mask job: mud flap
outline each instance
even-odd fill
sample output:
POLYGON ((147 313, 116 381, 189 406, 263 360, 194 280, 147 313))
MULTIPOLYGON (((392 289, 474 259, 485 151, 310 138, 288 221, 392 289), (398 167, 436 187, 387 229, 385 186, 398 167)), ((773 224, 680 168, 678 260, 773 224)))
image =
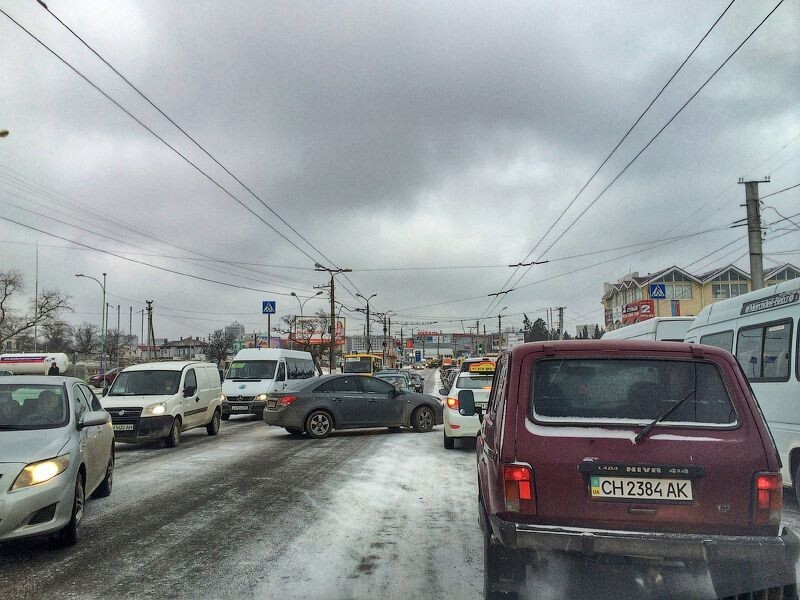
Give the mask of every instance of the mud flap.
POLYGON ((497 592, 509 594, 515 594, 525 589, 526 576, 525 551, 500 545, 491 541, 491 535, 484 534, 484 567, 485 587, 487 592, 497 592))
POLYGON ((798 600, 795 567, 794 561, 777 559, 770 561, 744 562, 734 561, 709 563, 708 569, 715 592, 718 598, 736 597, 756 593, 762 593, 765 597, 783 600, 798 600))

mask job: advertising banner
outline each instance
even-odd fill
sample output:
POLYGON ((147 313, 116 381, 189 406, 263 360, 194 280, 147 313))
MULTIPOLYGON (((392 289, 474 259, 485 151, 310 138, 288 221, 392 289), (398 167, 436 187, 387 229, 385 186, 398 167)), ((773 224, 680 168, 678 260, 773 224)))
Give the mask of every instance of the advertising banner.
MULTIPOLYGON (((315 316, 309 317, 296 317, 294 330, 290 335, 291 340, 304 345, 318 345, 330 343, 330 335, 327 329, 328 323, 328 319, 322 318, 315 316)), ((346 335, 346 317, 341 317, 336 320, 335 333, 335 345, 344 344, 346 335)))
POLYGON ((641 300, 623 306, 622 311, 622 321, 623 325, 631 324, 643 321, 655 317, 654 300, 641 300))

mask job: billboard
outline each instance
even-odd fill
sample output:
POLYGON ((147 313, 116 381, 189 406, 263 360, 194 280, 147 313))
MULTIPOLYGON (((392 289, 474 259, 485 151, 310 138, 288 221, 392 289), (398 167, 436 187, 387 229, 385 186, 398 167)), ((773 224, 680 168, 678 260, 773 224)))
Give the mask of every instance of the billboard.
POLYGON ((625 325, 636 323, 655 317, 654 300, 641 300, 639 301, 627 304, 622 309, 622 324, 625 325))
MULTIPOLYGON (((330 343, 330 335, 327 330, 329 319, 316 316, 308 317, 296 317, 293 331, 290 335, 291 340, 304 345, 318 345, 330 343)), ((344 344, 346 336, 346 317, 341 317, 336 319, 335 330, 335 345, 344 344)))

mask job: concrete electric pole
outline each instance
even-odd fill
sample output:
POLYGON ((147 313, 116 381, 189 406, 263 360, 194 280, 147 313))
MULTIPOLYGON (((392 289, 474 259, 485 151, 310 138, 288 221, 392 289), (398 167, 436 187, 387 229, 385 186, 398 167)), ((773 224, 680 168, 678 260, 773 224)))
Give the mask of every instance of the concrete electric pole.
POLYGON ((761 220, 760 213, 760 205, 758 183, 769 183, 770 179, 767 177, 761 180, 745 181, 741 177, 737 183, 745 185, 746 197, 747 226, 749 250, 751 285, 751 289, 755 291, 764 287, 761 220))
POLYGON ((559 339, 562 340, 564 339, 564 311, 565 307, 561 306, 557 307, 558 313, 558 329, 559 339))
POLYGON ((329 372, 334 373, 334 359, 336 340, 335 332, 336 326, 335 297, 335 274, 352 271, 348 268, 337 268, 333 269, 325 267, 316 262, 315 267, 315 271, 327 271, 330 275, 330 321, 329 332, 330 336, 329 357, 329 372))

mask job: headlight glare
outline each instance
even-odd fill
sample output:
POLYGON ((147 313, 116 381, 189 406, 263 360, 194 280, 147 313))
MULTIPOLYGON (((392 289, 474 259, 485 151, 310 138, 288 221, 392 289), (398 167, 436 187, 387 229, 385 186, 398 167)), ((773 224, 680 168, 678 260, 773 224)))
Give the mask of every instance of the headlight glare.
POLYGON ((67 469, 70 463, 70 455, 66 454, 55 458, 30 464, 25 467, 15 480, 11 488, 12 491, 42 483, 50 480, 67 469))
POLYGON ((261 394, 256 397, 256 400, 263 401, 267 400, 267 394, 261 394))
POLYGON ((142 416, 159 416, 165 414, 167 408, 166 403, 160 402, 147 406, 142 412, 142 416))

